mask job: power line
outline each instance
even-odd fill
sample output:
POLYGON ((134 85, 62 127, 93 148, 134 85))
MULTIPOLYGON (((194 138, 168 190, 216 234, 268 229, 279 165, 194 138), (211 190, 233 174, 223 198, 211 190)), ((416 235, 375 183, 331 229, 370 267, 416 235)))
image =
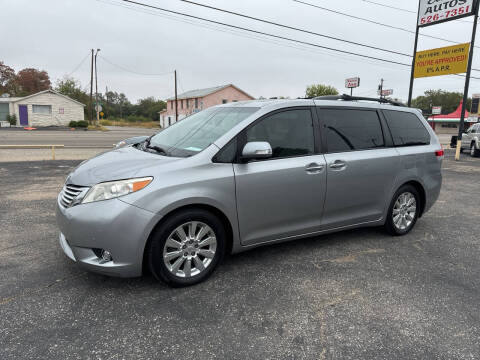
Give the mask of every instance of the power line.
MULTIPOLYGON (((410 54, 399 52, 377 47, 365 44, 347 40, 315 32, 305 29, 295 27, 263 19, 240 13, 204 4, 199 3, 189 0, 179 0, 179 1, 198 6, 222 12, 265 23, 301 32, 319 36, 339 41, 361 46, 394 54, 406 56, 411 58, 414 57, 410 54)), ((380 5, 381 4, 368 0, 362 0, 368 2, 380 5)), ((475 71, 480 71, 480 69, 471 69, 475 71)), ((393 7, 392 8, 398 9, 400 8, 393 7)), ((409 9, 404 11, 410 11, 409 9)), ((388 7, 390 6, 384 5, 388 7)))
POLYGON ((287 37, 264 32, 226 23, 213 20, 189 14, 171 10, 147 4, 131 0, 121 0, 121 1, 141 6, 175 14, 220 25, 253 33, 271 37, 274 38, 311 46, 324 49, 341 53, 384 62, 389 63, 410 67, 412 65, 377 57, 361 54, 350 51, 338 49, 317 44, 305 41, 298 40, 291 38, 287 37))
POLYGON ((415 11, 406 9, 393 6, 377 2, 369 0, 362 0, 362 1, 373 4, 383 7, 389 8, 405 12, 416 14, 417 12, 415 11))
POLYGON ((334 40, 355 45, 390 53, 405 56, 412 56, 409 54, 365 44, 336 37, 324 34, 301 28, 291 26, 248 15, 204 4, 203 4, 188 0, 179 0, 179 1, 194 5, 237 16, 280 27, 301 32, 334 40))
MULTIPOLYGON (((414 34, 417 32, 408 29, 387 24, 357 16, 349 14, 335 10, 324 7, 299 0, 292 0, 292 1, 308 6, 320 9, 329 12, 344 16, 358 20, 364 21, 370 23, 381 26, 398 30, 414 34)), ((460 44, 454 41, 443 38, 425 34, 418 34, 421 36, 430 38, 447 42, 456 44, 460 44)), ((477 46, 474 47, 478 48, 477 46)))
MULTIPOLYGON (((267 36, 273 38, 300 44, 342 53, 372 60, 380 61, 391 64, 400 65, 407 67, 411 67, 411 65, 381 58, 360 54, 353 52, 328 47, 317 44, 294 39, 251 29, 230 24, 212 20, 189 14, 166 9, 151 5, 131 0, 118 0, 123 2, 141 6, 174 14, 219 25, 256 34, 267 36)), ((120 5, 120 4, 108 3, 112 5, 117 5, 132 10, 137 11, 137 9, 130 7, 120 5)), ((154 15, 161 16, 161 14, 149 12, 145 12, 154 15)), ((224 32, 223 30, 216 28, 212 28, 212 29, 224 32)), ((473 79, 480 80, 480 78, 470 77, 473 79)), ((184 19, 180 19, 174 18, 180 21, 186 20, 184 19)), ((459 74, 453 74, 459 76, 464 76, 459 74)), ((257 39, 261 41, 266 39, 257 39)), ((332 54, 327 54, 332 56, 332 54)))
POLYGON ((104 56, 100 55, 99 54, 99 58, 100 58, 111 65, 112 65, 123 70, 127 72, 133 73, 138 75, 149 76, 163 76, 168 75, 173 73, 173 71, 157 74, 151 74, 138 72, 127 68, 117 64, 105 58, 104 56))
POLYGON ((304 45, 292 43, 285 43, 284 41, 265 37, 261 35, 252 34, 243 32, 241 30, 226 28, 215 25, 203 23, 199 21, 187 19, 175 15, 165 14, 152 10, 141 8, 137 8, 127 4, 116 3, 112 1, 104 0, 96 0, 96 1, 114 6, 121 7, 133 11, 148 14, 173 20, 189 24, 196 26, 213 30, 224 33, 231 34, 245 38, 258 40, 267 43, 317 54, 319 53, 328 56, 338 59, 343 59, 347 61, 353 61, 357 62, 392 68, 388 65, 394 66, 394 64, 385 64, 387 63, 380 64, 372 60, 364 59, 356 59, 354 60, 349 57, 336 54, 318 49, 313 49, 307 45, 304 45))
POLYGON ((90 51, 81 61, 71 72, 67 74, 67 77, 69 77, 74 73, 82 66, 86 59, 90 56, 90 51))

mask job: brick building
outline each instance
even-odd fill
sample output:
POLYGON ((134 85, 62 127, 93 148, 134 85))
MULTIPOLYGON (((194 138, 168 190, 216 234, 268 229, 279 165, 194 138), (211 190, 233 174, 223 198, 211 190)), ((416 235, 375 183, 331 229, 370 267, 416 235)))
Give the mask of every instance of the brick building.
MULTIPOLYGON (((228 84, 226 85, 188 91, 177 96, 178 102, 178 119, 180 120, 194 113, 210 107, 224 103, 249 100, 255 99, 250 95, 232 84, 228 84)), ((167 99, 167 108, 160 112, 160 124, 162 128, 167 127, 175 122, 175 97, 167 99)))

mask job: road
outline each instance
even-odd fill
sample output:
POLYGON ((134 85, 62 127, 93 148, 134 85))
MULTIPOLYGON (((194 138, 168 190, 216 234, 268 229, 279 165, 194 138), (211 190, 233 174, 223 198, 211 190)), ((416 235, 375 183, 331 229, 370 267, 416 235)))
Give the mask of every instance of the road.
POLYGON ((265 247, 227 258, 207 282, 185 289, 171 289, 147 276, 134 279, 111 278, 85 272, 63 254, 58 244, 54 214, 55 198, 66 176, 79 161, 0 163, 0 224, 2 231, 0 237, 0 359, 317 359, 478 359, 480 352, 480 223, 479 198, 480 159, 473 159, 463 155, 460 164, 452 161, 453 151, 448 150, 444 168, 444 183, 439 201, 418 223, 411 233, 403 237, 390 237, 380 229, 361 229, 265 247))
POLYGON ((77 130, 73 131, 65 130, 40 130, 28 131, 21 129, 0 129, 0 144, 9 145, 16 145, 20 144, 24 145, 53 144, 63 144, 67 147, 89 147, 96 148, 109 147, 121 140, 129 137, 153 134, 159 130, 150 129, 121 127, 108 127, 109 131, 91 131, 77 130))

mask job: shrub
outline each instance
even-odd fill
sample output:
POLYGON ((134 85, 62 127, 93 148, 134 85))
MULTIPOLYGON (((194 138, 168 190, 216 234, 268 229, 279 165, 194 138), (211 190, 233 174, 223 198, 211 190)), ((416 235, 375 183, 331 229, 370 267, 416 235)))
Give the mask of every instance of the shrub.
POLYGON ((16 115, 14 114, 12 115, 7 115, 6 120, 7 121, 8 121, 11 126, 15 126, 17 123, 16 115))
POLYGON ((88 126, 88 122, 84 120, 80 120, 82 121, 77 121, 77 124, 76 122, 77 127, 83 128, 87 128, 88 126))
POLYGON ((84 120, 80 120, 82 121, 70 121, 69 126, 69 127, 78 128, 87 128, 88 126, 88 122, 84 120))

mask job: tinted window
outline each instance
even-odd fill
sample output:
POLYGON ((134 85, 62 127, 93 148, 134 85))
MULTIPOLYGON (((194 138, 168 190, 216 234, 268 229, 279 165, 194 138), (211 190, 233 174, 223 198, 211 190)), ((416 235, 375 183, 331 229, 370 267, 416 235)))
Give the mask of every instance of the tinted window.
POLYGON ((402 146, 425 145, 430 143, 430 136, 420 119, 415 114, 406 112, 388 110, 384 112, 388 126, 392 134, 393 140, 395 146, 402 146))
POLYGON ((384 140, 381 125, 376 111, 364 110, 329 109, 320 109, 324 124, 326 133, 328 150, 330 152, 343 152, 357 150, 363 150, 376 148, 384 146, 384 140))
POLYGON ((232 163, 235 159, 237 148, 237 142, 235 138, 233 141, 232 141, 228 144, 214 157, 213 161, 217 163, 232 163))
POLYGON ((296 156, 306 155, 314 153, 314 145, 313 124, 310 110, 304 109, 292 110, 277 113, 267 117, 256 124, 247 130, 247 142, 256 141, 266 141, 270 143, 273 151, 273 158, 296 156))

